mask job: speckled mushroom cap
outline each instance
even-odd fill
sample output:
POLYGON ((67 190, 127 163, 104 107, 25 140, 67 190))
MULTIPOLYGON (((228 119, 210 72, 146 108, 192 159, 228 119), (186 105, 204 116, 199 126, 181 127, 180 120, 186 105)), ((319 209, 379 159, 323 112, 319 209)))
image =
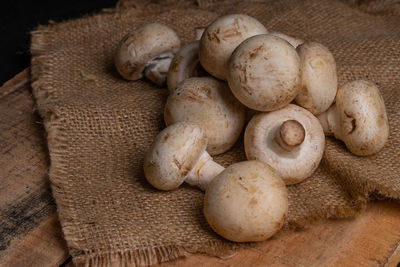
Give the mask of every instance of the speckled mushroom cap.
POLYGON ((197 76, 195 72, 198 67, 199 63, 198 56, 199 45, 199 41, 195 41, 188 44, 184 46, 177 52, 172 60, 168 70, 167 83, 170 93, 172 93, 179 83, 188 78, 195 76, 197 76))
POLYGON ((314 42, 306 42, 297 48, 301 61, 302 88, 296 98, 296 102, 301 106, 305 108, 315 115, 319 114, 327 110, 331 105, 334 102, 337 90, 337 76, 335 59, 329 50, 321 44, 314 42))
POLYGON ((229 240, 237 242, 243 242, 262 241, 267 239, 276 233, 282 226, 285 220, 288 209, 288 197, 287 190, 283 181, 271 167, 264 163, 257 161, 246 161, 233 164, 227 168, 212 180, 206 191, 204 202, 204 214, 207 221, 213 230, 220 235, 229 240))
POLYGON ((243 128, 244 124, 245 111, 243 106, 234 97, 226 84, 211 77, 202 77, 200 78, 189 78, 180 83, 173 93, 168 96, 165 108, 164 117, 166 125, 170 125, 180 121, 186 121, 194 123, 200 126, 205 132, 208 139, 207 151, 211 155, 221 154, 231 148, 238 138, 243 128))
POLYGON ((284 40, 280 38, 270 35, 258 35, 248 39, 240 44, 233 53, 228 64, 228 73, 227 80, 232 91, 236 98, 244 105, 252 109, 260 111, 272 111, 283 107, 290 103, 296 96, 300 89, 300 59, 294 47, 284 40))
POLYGON ((162 190, 171 190, 176 188, 183 183, 186 177, 196 164, 202 154, 205 150, 207 145, 207 139, 202 129, 194 124, 188 123, 177 123, 162 130, 156 137, 151 147, 146 153, 144 161, 144 171, 146 179, 156 188, 162 190))
POLYGON ((126 35, 120 43, 115 58, 115 65, 118 71, 125 79, 132 80, 136 80, 143 77, 143 72, 146 66, 146 63, 160 55, 170 52, 174 53, 177 52, 180 47, 180 40, 174 30, 165 25, 156 23, 151 23, 138 28, 126 35))
POLYGON ((291 44, 294 48, 296 48, 300 45, 304 43, 304 40, 301 39, 281 32, 277 32, 275 31, 273 32, 269 32, 269 34, 280 38, 285 40, 291 44))
POLYGON ((338 89, 336 99, 336 103, 324 113, 318 116, 324 129, 327 134, 333 133, 336 138, 342 140, 350 151, 354 154, 362 156, 371 155, 381 150, 387 141, 389 136, 389 123, 383 98, 379 90, 376 85, 370 82, 362 80, 358 80, 346 84, 338 89), (321 119, 325 117, 325 120, 321 119))
POLYGON ((244 139, 244 143, 246 155, 249 160, 259 160, 268 164, 277 171, 286 184, 293 184, 301 182, 312 174, 317 167, 323 155, 325 144, 325 136, 321 125, 316 117, 308 111, 296 105, 291 104, 282 109, 267 113, 260 113, 253 116, 246 129, 244 139), (299 122, 304 129, 304 139, 295 147, 288 149, 280 145, 277 139, 279 133, 284 122, 293 120, 299 122))
POLYGON ((218 18, 208 26, 204 32, 200 41, 199 58, 201 64, 205 70, 215 77, 224 80, 226 79, 227 65, 229 58, 236 47, 242 42, 248 38, 255 35, 268 33, 267 29, 256 19, 247 15, 241 14, 233 14, 224 16, 218 18))

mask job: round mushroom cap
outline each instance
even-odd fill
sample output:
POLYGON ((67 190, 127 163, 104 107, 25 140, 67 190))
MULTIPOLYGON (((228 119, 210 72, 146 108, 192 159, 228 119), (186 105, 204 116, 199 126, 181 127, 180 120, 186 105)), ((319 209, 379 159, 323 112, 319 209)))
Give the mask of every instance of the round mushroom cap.
POLYGON ((295 37, 279 32, 269 32, 269 34, 280 38, 285 40, 291 44, 294 48, 296 48, 300 45, 304 43, 304 40, 303 40, 299 38, 295 37))
POLYGON ((199 41, 195 41, 184 46, 177 52, 172 60, 168 70, 167 83, 170 93, 172 93, 179 83, 188 78, 195 76, 197 76, 195 72, 198 67, 199 61, 198 59, 199 41))
POLYGON ((244 138, 244 143, 246 155, 249 160, 259 160, 268 164, 277 171, 286 184, 293 184, 298 183, 309 177, 314 172, 322 158, 325 145, 325 136, 321 125, 316 117, 308 111, 296 105, 291 104, 282 109, 268 113, 260 113, 254 116, 246 128, 244 138), (283 123, 294 119, 304 127, 303 142, 294 149, 289 151, 279 145, 276 139, 277 132, 279 132, 283 123))
POLYGON ((302 88, 296 98, 296 102, 301 106, 305 108, 315 115, 319 114, 327 110, 331 105, 334 102, 337 90, 337 76, 335 59, 329 50, 321 44, 314 42, 306 42, 297 48, 301 61, 302 88))
POLYGON ((162 130, 156 137, 151 147, 146 153, 144 161, 144 171, 146 179, 156 188, 162 190, 172 190, 178 187, 182 184, 189 173, 198 161, 201 155, 205 151, 207 144, 207 139, 202 129, 196 125, 188 123, 176 123, 162 130))
POLYGON ((288 195, 287 190, 283 181, 271 167, 264 163, 257 161, 244 161, 231 165, 213 179, 207 188, 204 201, 204 214, 208 223, 215 232, 229 240, 237 242, 243 242, 262 241, 267 239, 276 233, 283 226, 288 210, 288 195))
POLYGON ((239 137, 244 125, 245 109, 240 103, 232 94, 226 83, 217 80, 211 77, 197 77, 187 79, 180 83, 173 93, 168 96, 165 108, 164 117, 166 125, 170 125, 180 121, 185 121, 195 123, 204 130, 208 140, 207 150, 209 154, 214 155, 222 153, 232 147, 239 137))
POLYGON ((294 47, 286 41, 282 39, 268 34, 269 35, 258 35, 250 38, 241 43, 235 50, 232 55, 228 67, 228 73, 227 80, 232 91, 236 98, 244 105, 252 109, 260 111, 272 111, 283 107, 290 103, 296 96, 300 89, 300 59, 294 47))
POLYGON ((120 43, 115 58, 115 65, 118 71, 125 79, 132 80, 136 80, 143 77, 143 72, 147 63, 165 53, 173 52, 174 53, 178 51, 180 47, 180 40, 174 30, 165 25, 156 23, 151 23, 138 28, 126 35, 120 43))
POLYGON ((268 31, 259 21, 252 17, 242 14, 233 14, 224 16, 218 18, 207 27, 200 40, 199 57, 200 62, 204 69, 212 75, 217 78, 224 80, 226 79, 227 66, 229 58, 236 47, 243 41, 252 36, 260 34, 266 34, 268 31))
POLYGON ((339 131, 339 136, 335 133, 336 138, 344 141, 348 149, 353 153, 357 155, 371 155, 381 150, 387 141, 389 134, 389 125, 387 115, 383 98, 379 90, 376 85, 370 82, 362 80, 358 80, 346 84, 339 88, 336 98, 336 106, 339 113, 340 124, 339 131))

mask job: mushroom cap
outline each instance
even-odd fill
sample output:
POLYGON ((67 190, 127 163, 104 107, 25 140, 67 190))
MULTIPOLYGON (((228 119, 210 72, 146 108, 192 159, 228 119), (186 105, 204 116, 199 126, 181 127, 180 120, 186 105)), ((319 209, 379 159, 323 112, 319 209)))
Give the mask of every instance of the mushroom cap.
POLYGON ((280 38, 285 40, 291 44, 294 48, 296 48, 300 45, 304 43, 304 40, 303 40, 299 38, 295 37, 279 32, 269 32, 269 34, 280 38))
POLYGON ((151 23, 138 28, 126 35, 119 44, 115 58, 115 65, 119 73, 127 80, 136 80, 143 77, 143 72, 146 66, 146 63, 164 53, 172 52, 175 53, 180 47, 180 40, 174 30, 165 25, 156 23, 151 23))
POLYGON ((337 90, 337 76, 335 59, 329 50, 321 44, 314 42, 306 42, 297 48, 301 61, 302 88, 296 98, 296 102, 301 106, 305 108, 315 115, 319 114, 327 110, 331 105, 334 102, 337 90))
POLYGON ((207 188, 204 201, 204 214, 208 223, 215 232, 229 240, 237 242, 263 241, 275 234, 283 225, 288 211, 288 194, 284 182, 272 168, 266 164, 258 161, 244 161, 231 165, 213 179, 207 188))
POLYGON ((339 129, 340 133, 337 138, 345 142, 348 149, 353 153, 357 155, 371 155, 381 150, 387 141, 389 134, 389 125, 385 106, 383 98, 379 90, 376 85, 370 82, 362 80, 358 80, 346 84, 338 89, 336 100, 336 107, 339 114, 340 125, 339 129))
POLYGON ((176 123, 162 130, 156 137, 152 145, 146 153, 144 161, 144 171, 146 179, 156 188, 162 190, 171 190, 176 188, 183 183, 188 174, 194 167, 198 161, 201 155, 205 151, 207 144, 207 139, 202 129, 196 125, 189 123, 176 123))
POLYGON ((214 155, 222 153, 232 147, 239 137, 244 125, 245 110, 238 100, 234 97, 226 84, 211 77, 194 77, 185 80, 179 84, 177 88, 168 97, 165 108, 164 117, 167 126, 180 121, 186 121, 194 123, 200 126, 204 131, 208 140, 207 150, 210 155, 214 155))
POLYGON ((242 42, 248 38, 255 35, 268 33, 267 29, 256 19, 247 15, 241 14, 233 14, 224 16, 218 18, 207 27, 200 40, 199 57, 200 62, 204 69, 212 75, 217 78, 224 80, 226 79, 227 66, 229 58, 236 47, 242 42))
POLYGON ((293 184, 298 183, 309 177, 317 167, 323 155, 325 144, 325 136, 321 125, 316 117, 308 111, 296 105, 291 104, 282 109, 268 113, 262 113, 255 115, 249 123, 245 131, 244 139, 244 143, 246 155, 249 160, 259 160, 268 164, 277 171, 286 184, 293 184), (288 151, 282 148, 275 140, 277 132, 281 130, 281 125, 285 122, 291 120, 296 120, 302 125, 305 131, 304 141, 292 151, 288 151))
POLYGON ((300 59, 294 47, 286 41, 282 39, 268 34, 269 35, 258 35, 250 38, 241 43, 235 50, 230 59, 228 66, 228 73, 227 80, 232 91, 236 98, 246 106, 252 109, 263 111, 272 111, 283 107, 290 103, 296 96, 300 89, 300 59))
POLYGON ((195 41, 184 46, 177 52, 172 60, 168 71, 167 82, 170 93, 172 93, 179 83, 184 80, 193 76, 196 68, 199 63, 198 56, 199 45, 199 41, 195 41))

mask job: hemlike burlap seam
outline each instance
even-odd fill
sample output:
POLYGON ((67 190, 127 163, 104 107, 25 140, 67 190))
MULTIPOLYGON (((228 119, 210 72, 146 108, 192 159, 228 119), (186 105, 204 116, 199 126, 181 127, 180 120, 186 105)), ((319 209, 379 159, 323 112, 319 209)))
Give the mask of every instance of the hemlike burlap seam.
MULTIPOLYGON (((97 31, 109 22, 111 30, 103 32, 105 36, 119 27, 118 23, 130 25, 130 15, 142 23, 154 19, 159 19, 163 22, 182 25, 168 17, 171 15, 191 13, 193 18, 196 12, 196 3, 192 1, 180 1, 177 8, 172 1, 166 1, 161 4, 141 4, 137 1, 121 1, 115 10, 106 10, 101 14, 88 18, 40 27, 32 33, 32 87, 40 114, 44 120, 51 162, 50 178, 62 228, 75 264, 87 266, 98 266, 121 265, 146 266, 197 253, 226 257, 233 255, 234 251, 250 244, 240 245, 225 241, 214 234, 197 212, 194 216, 197 220, 191 225, 181 218, 182 214, 177 214, 174 224, 205 231, 190 236, 190 231, 176 232, 177 241, 165 236, 166 241, 151 237, 157 235, 156 227, 162 227, 156 223, 150 229, 139 223, 126 221, 133 218, 126 214, 115 219, 107 208, 117 208, 116 204, 97 197, 82 184, 93 184, 101 171, 90 169, 85 163, 77 169, 76 164, 80 162, 72 152, 95 165, 96 161, 85 154, 86 145, 91 142, 89 152, 97 152, 97 144, 92 137, 97 135, 96 121, 110 131, 112 138, 121 138, 114 132, 117 122, 108 121, 107 116, 97 119, 98 111, 108 110, 120 114, 121 110, 115 109, 114 100, 124 102, 123 96, 128 85, 108 72, 98 72, 92 75, 91 70, 78 61, 70 60, 65 53, 82 49, 79 44, 93 45, 94 41, 87 40, 78 33, 72 35, 83 39, 74 40, 67 34, 81 28, 90 35, 90 28, 97 31), (133 227, 144 228, 143 243, 135 241, 125 228, 133 227), (76 199, 81 195, 87 199, 93 199, 94 205, 85 203, 85 207, 92 207, 96 212, 85 218, 87 211, 76 199), (116 96, 109 96, 111 83, 102 78, 103 74, 115 84, 116 96), (81 73, 81 81, 71 81, 73 70, 81 73), (65 78, 60 78, 62 63, 76 69, 65 69, 65 78), (84 140, 71 150, 75 143, 73 134, 84 140), (88 90, 79 98, 81 88, 88 90), (114 218, 105 223, 101 217, 114 218), (70 81, 71 85, 66 89, 65 84, 70 81), (203 241, 192 241, 200 237, 203 241), (79 179, 78 175, 89 176, 79 179), (84 124, 79 125, 81 118, 84 124)), ((398 153, 398 120, 394 121, 398 105, 391 101, 395 89, 385 90, 392 133, 390 141, 382 155, 368 159, 366 163, 348 153, 341 142, 328 138, 327 149, 320 167, 313 177, 301 184, 289 187, 290 207, 286 228, 305 227, 323 218, 333 218, 355 216, 364 208, 371 193, 375 192, 386 197, 400 198, 400 182, 395 180, 399 173, 395 159, 388 158, 393 152, 398 153), (315 199, 315 192, 328 195, 315 199), (368 173, 371 178, 363 178, 368 173)), ((262 20, 262 16, 256 8, 265 8, 272 17, 273 10, 286 5, 270 1, 273 6, 270 10, 263 5, 265 1, 246 2, 238 1, 215 1, 199 0, 197 4, 204 12, 205 21, 211 21, 217 15, 206 10, 231 13, 241 10, 262 20)), ((127 184, 126 169, 122 171, 124 179, 115 180, 132 189, 130 193, 143 196, 143 209, 147 209, 155 204, 148 201, 154 193, 158 199, 170 198, 169 202, 189 196, 199 201, 202 194, 191 188, 184 187, 171 195, 161 195, 142 182, 143 178, 136 170, 138 163, 133 167, 139 181, 133 185, 127 184)), ((159 121, 152 120, 160 114, 160 109, 147 119, 140 120, 119 126, 134 136, 143 130, 141 137, 148 136, 143 147, 134 142, 140 149, 133 159, 140 162, 145 148, 160 129, 159 121), (135 124, 141 125, 142 129, 135 129, 135 124), (154 124, 150 129, 144 123, 154 124)), ((376 81, 388 85, 393 79, 393 87, 399 84, 399 80, 386 75, 377 57, 376 69, 369 72, 367 66, 360 70, 349 71, 339 63, 339 81, 343 82, 357 78, 366 78, 364 72, 373 77, 375 72, 383 76, 376 81)), ((363 4, 361 10, 377 15, 377 21, 385 11, 395 18, 399 26, 398 3, 392 1, 379 1, 382 5, 363 4)), ((166 91, 153 92, 150 85, 143 81, 131 84, 156 107, 161 104, 166 91)), ((216 161, 226 166, 233 162, 244 159, 242 141, 239 141, 235 148, 223 155, 216 157, 216 161)), ((342 51, 333 46, 337 43, 321 34, 321 42, 327 39, 329 48, 336 52, 340 63, 346 62, 342 51)), ((290 33, 290 28, 284 20, 272 18, 271 25, 290 33)), ((137 114, 150 114, 151 110, 144 107, 136 110, 127 105, 124 109, 129 110, 133 118, 137 114)), ((112 52, 119 38, 111 34, 112 41, 104 50, 93 48, 98 52, 112 52)), ((113 202, 126 192, 115 185, 113 202)), ((126 162, 118 162, 118 152, 112 151, 117 171, 126 162)), ((350 1, 354 12, 362 18, 367 17, 355 9, 361 3, 350 1)), ((111 186, 99 178, 98 188, 105 191, 111 186)), ((318 9, 318 4, 299 1, 298 5, 318 9)), ((345 11, 344 4, 332 3, 333 8, 345 11)), ((134 198, 126 200, 131 205, 142 205, 134 198)), ((128 159, 133 153, 128 149, 121 158, 128 159)), ((91 56, 84 56, 81 60, 90 65, 91 56)), ((342 39, 344 45, 353 44, 348 37, 342 39)), ((125 96, 135 103, 136 93, 125 96)), ((289 9, 278 11, 287 16, 291 14, 289 9)), ((90 49, 72 56, 74 60, 90 49)), ((180 35, 191 30, 178 29, 180 35)), ((360 51, 364 48, 361 43, 369 41, 361 38, 360 51)), ((102 135, 98 137, 105 143, 108 139, 102 135)), ((185 202, 188 211, 194 208, 185 202)), ((184 41, 189 41, 191 37, 185 35, 184 41)), ((105 62, 113 57, 107 54, 105 62)), ((159 209, 167 209, 166 205, 161 205, 159 209)), ((170 213, 178 212, 171 207, 170 213)), ((101 128, 102 134, 109 134, 101 128)), ((298 13, 293 6, 293 14, 298 13)), ((115 120, 121 115, 113 115, 115 120)), ((148 220, 156 219, 151 215, 148 220)), ((185 20, 192 22, 192 17, 185 20)), ((306 32, 312 37, 313 32, 306 32)), ((198 205, 193 209, 198 212, 198 205)))

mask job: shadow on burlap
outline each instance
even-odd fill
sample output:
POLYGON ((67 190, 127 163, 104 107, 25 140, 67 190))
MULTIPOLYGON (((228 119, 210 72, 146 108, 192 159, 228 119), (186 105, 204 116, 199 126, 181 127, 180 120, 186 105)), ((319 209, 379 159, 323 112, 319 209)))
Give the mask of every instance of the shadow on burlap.
MULTIPOLYGON (((212 232, 202 215, 203 192, 185 185, 171 192, 161 192, 154 189, 146 182, 142 170, 143 156, 156 134, 164 128, 163 109, 168 90, 156 88, 146 81, 129 82, 121 79, 114 69, 113 58, 118 43, 127 32, 148 22, 163 22, 176 30, 184 44, 194 39, 194 27, 206 25, 221 14, 245 13, 255 17, 272 30, 281 31, 305 39, 323 43, 332 51, 337 61, 340 84, 356 79, 366 79, 376 82, 382 91, 387 108, 391 130, 390 139, 382 152, 370 157, 357 157, 348 153, 341 142, 328 138, 325 154, 320 166, 311 178, 298 185, 289 186, 290 208, 286 227, 304 227, 319 219, 354 216, 365 206, 371 193, 392 198, 400 197, 400 30, 400 5, 394 1, 288 1, 228 2, 200 0, 196 3, 187 1, 174 6, 167 3, 139 5, 131 1, 121 1, 115 10, 105 10, 102 14, 63 23, 40 27, 32 33, 32 85, 40 113, 44 120, 51 160, 50 178, 63 231, 75 263, 92 266, 108 264, 142 266, 153 264, 200 252, 220 256, 228 255, 239 246, 222 239, 212 232)), ((216 157, 216 161, 226 166, 245 159, 242 139, 236 146, 225 154, 216 157)))

